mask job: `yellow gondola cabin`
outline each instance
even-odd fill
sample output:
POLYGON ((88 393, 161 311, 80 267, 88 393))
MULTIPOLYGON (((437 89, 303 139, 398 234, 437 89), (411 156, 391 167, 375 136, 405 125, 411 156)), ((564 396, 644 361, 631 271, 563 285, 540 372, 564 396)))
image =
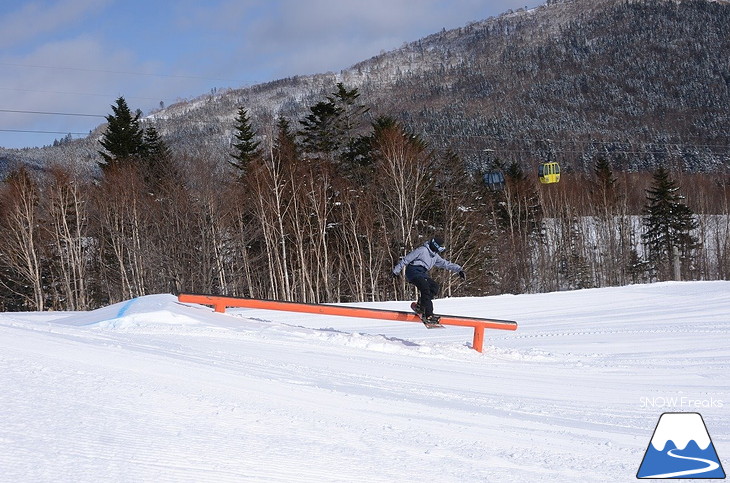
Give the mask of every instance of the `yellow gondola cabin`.
POLYGON ((559 182, 560 178, 560 168, 558 162, 547 162, 541 164, 538 171, 539 177, 540 182, 546 184, 559 182))

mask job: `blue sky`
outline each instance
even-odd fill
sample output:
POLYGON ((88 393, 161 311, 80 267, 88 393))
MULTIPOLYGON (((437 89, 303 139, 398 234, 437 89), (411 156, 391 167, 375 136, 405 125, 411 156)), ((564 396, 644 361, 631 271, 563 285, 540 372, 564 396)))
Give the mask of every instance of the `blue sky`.
POLYGON ((103 122, 116 98, 123 95, 131 108, 146 112, 181 99, 196 97, 221 87, 241 87, 295 75, 304 75, 344 69, 358 62, 444 29, 451 29, 514 9, 539 6, 545 0, 205 0, 70 0, 42 1, 2 0, 0 8, 0 146, 13 148, 47 145, 69 133, 86 133, 103 122), (21 131, 49 131, 44 133, 21 131))

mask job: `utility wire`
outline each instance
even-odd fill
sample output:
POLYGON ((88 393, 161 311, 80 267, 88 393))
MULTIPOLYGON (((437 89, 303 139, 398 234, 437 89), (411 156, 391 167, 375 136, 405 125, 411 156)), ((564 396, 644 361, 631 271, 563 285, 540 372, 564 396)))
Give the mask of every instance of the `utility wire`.
MULTIPOLYGON (((109 94, 87 93, 78 92, 56 91, 50 90, 30 89, 20 88, 0 87, 0 90, 11 91, 26 92, 50 94, 71 95, 75 96, 96 97, 100 97, 112 99, 119 97, 119 94, 109 94)), ((125 96, 126 99, 140 99, 156 101, 161 99, 152 97, 134 96, 125 96)))
POLYGON ((35 114, 42 115, 48 115, 69 116, 92 117, 97 117, 106 118, 106 116, 102 115, 93 114, 73 113, 51 112, 39 111, 15 110, 5 109, 0 109, 0 112, 11 113, 35 114))
MULTIPOLYGON (((620 144, 637 145, 674 146, 683 146, 713 148, 729 148, 728 144, 700 144, 669 142, 655 141, 633 141, 628 139, 612 140, 582 140, 543 138, 515 137, 503 137, 490 135, 470 134, 447 134, 443 133, 439 134, 425 133, 427 136, 435 138, 453 138, 487 140, 504 143, 521 142, 539 143, 545 145, 542 147, 558 144, 582 144, 615 146, 620 144)), ((682 136, 689 139, 700 137, 698 136, 682 136)), ((480 149, 471 148, 476 151, 480 149)))
POLYGON ((7 129, 0 128, 0 132, 24 133, 47 134, 60 134, 83 135, 88 135, 88 132, 79 132, 57 131, 51 131, 29 130, 7 129))
POLYGON ((117 71, 101 69, 96 69, 62 66, 55 66, 37 65, 13 63, 0 62, 0 66, 19 67, 35 68, 55 70, 66 70, 86 72, 94 72, 110 74, 129 75, 152 77, 190 79, 220 81, 240 83, 246 84, 246 81, 234 79, 227 79, 213 78, 201 76, 165 74, 160 74, 125 71, 117 71))

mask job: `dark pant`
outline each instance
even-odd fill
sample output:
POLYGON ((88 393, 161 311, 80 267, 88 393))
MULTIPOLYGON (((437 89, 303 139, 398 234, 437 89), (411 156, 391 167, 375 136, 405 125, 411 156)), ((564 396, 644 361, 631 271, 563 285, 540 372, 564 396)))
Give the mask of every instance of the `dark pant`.
POLYGON ((433 315, 433 306, 432 299, 439 293, 439 285, 434 280, 427 276, 420 276, 409 280, 419 291, 419 296, 418 303, 422 308, 424 317, 433 315))

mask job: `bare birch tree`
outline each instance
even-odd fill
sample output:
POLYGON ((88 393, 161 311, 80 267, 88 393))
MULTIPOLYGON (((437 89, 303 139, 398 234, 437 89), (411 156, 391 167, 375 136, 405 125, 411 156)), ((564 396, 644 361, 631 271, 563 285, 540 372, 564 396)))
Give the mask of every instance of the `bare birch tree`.
POLYGON ((40 197, 40 187, 25 168, 21 168, 8 178, 0 200, 0 241, 0 253, 5 264, 9 269, 16 284, 3 283, 4 288, 20 296, 28 309, 41 311, 46 308, 46 292, 43 281, 43 242, 41 238, 39 203, 40 197))
POLYGON ((94 243, 88 232, 89 210, 88 190, 84 183, 59 167, 51 169, 50 180, 45 199, 45 208, 49 222, 44 226, 48 233, 48 239, 52 240, 53 254, 51 266, 55 284, 62 299, 61 308, 68 310, 86 310, 92 307, 92 302, 89 284, 89 278, 94 248, 94 243))

